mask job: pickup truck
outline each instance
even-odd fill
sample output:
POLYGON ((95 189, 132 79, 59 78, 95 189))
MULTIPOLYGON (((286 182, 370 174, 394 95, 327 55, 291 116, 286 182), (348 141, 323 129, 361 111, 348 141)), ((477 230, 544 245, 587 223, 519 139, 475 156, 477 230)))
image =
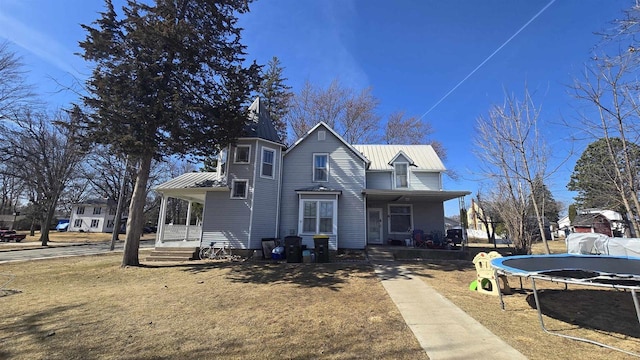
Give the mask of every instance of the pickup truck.
POLYGON ((26 236, 26 234, 18 234, 13 230, 0 230, 0 242, 11 242, 9 241, 21 242, 26 236))

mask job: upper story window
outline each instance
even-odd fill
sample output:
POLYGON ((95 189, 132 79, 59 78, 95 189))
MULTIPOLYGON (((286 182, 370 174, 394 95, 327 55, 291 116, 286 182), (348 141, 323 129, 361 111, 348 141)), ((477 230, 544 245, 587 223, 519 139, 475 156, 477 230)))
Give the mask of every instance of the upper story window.
POLYGON ((231 198, 236 199, 245 199, 247 198, 248 186, 248 180, 244 180, 234 179, 232 181, 231 198))
POLYGON ((80 214, 78 215, 84 214, 85 208, 86 207, 80 206, 76 208, 76 214, 80 214))
POLYGON ((93 214, 96 215, 100 215, 101 213, 102 208, 100 207, 94 207, 93 210, 93 214))
POLYGON ((408 164, 406 163, 395 163, 394 166, 394 178, 395 188, 408 188, 408 164))
POLYGON ((118 209, 115 208, 109 208, 109 215, 114 215, 116 214, 116 210, 118 209))
POLYGON ((244 163, 248 164, 250 161, 250 156, 251 146, 249 145, 238 145, 235 150, 234 164, 235 163, 244 163))
POLYGON ((262 158, 261 173, 261 177, 274 178, 275 151, 276 150, 268 148, 262 147, 262 158))
POLYGON ((313 154, 313 182, 328 182, 329 169, 328 154, 313 154))

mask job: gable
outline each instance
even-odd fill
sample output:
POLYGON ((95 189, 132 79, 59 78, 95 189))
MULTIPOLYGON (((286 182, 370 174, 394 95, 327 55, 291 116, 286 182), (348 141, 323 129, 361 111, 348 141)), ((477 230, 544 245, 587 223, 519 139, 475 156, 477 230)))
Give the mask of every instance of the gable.
POLYGON ((404 157, 412 166, 412 172, 445 172, 446 168, 431 145, 353 145, 354 148, 371 161, 368 170, 373 171, 393 171, 393 161, 399 161, 398 158, 404 157))
POLYGON ((368 164, 369 160, 363 154, 348 143, 337 133, 329 126, 323 122, 319 122, 303 136, 299 139, 285 152, 285 156, 296 148, 300 146, 303 142, 310 141, 315 141, 319 142, 328 141, 327 137, 332 137, 339 141, 342 145, 359 158, 363 161, 368 164), (324 134, 321 132, 324 131, 324 134))

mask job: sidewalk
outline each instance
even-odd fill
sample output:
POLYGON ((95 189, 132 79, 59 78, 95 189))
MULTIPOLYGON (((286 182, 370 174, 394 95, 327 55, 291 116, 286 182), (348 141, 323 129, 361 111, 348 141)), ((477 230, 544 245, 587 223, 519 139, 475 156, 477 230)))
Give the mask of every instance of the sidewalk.
POLYGON ((376 273, 387 292, 400 311, 404 319, 431 360, 448 359, 526 359, 526 357, 499 338, 420 279, 414 278, 411 273, 401 265, 390 261, 372 261, 376 273))

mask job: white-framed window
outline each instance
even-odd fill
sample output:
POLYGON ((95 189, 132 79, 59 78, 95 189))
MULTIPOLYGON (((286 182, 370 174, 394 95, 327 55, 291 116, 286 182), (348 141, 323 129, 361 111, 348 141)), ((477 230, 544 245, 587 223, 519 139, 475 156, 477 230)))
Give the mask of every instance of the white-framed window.
POLYGON ((74 223, 74 227, 81 227, 82 225, 82 219, 75 219, 74 223))
POLYGON ((394 163, 394 180, 395 188, 408 188, 408 163, 394 163))
POLYGON ((329 170, 329 159, 328 154, 324 153, 320 154, 313 154, 313 182, 328 182, 329 170))
POLYGON ((388 207, 389 233, 394 234, 406 234, 410 232, 413 227, 412 216, 412 204, 395 204, 391 205, 391 203, 388 207))
POLYGON ((244 179, 234 179, 232 181, 231 198, 236 199, 245 199, 247 198, 248 186, 248 180, 244 179))
POLYGON ((100 207, 94 207, 93 210, 93 215, 100 215, 101 213, 102 208, 100 207))
POLYGON ((99 225, 99 219, 92 219, 90 227, 93 228, 97 228, 99 225))
POLYGON ((83 206, 78 206, 76 210, 76 214, 83 215, 85 211, 85 207, 83 206))
POLYGON ((114 215, 116 214, 116 210, 118 209, 115 208, 109 208, 109 215, 114 215))
POLYGON ((107 228, 113 228, 114 226, 114 220, 107 220, 107 228))
POLYGON ((299 215, 300 221, 300 233, 307 234, 335 234, 337 227, 337 204, 336 200, 312 200, 300 199, 300 211, 299 215))
POLYGON ((263 147, 262 152, 261 177, 274 179, 275 157, 276 152, 274 149, 263 147))
POLYGON ((251 147, 250 145, 237 145, 235 150, 234 163, 242 164, 246 164, 250 163, 250 159, 251 147))

